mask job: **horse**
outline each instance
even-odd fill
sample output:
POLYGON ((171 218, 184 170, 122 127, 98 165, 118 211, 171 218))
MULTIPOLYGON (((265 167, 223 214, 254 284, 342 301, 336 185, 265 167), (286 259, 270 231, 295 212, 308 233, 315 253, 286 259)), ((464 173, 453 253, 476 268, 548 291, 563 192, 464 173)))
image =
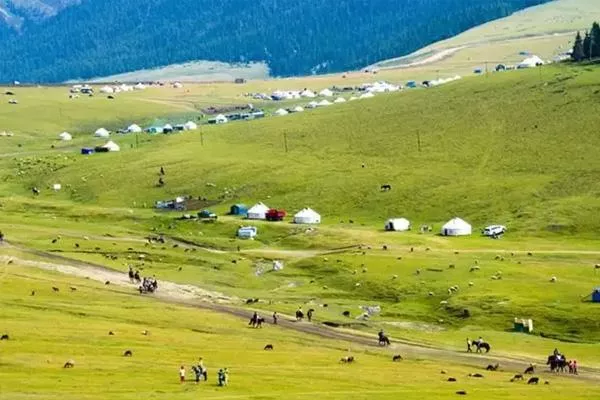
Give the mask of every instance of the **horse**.
POLYGON ((476 352, 478 353, 482 353, 482 349, 485 349, 485 352, 488 354, 491 348, 490 344, 486 342, 474 342, 474 343, 476 346, 476 352))
POLYGON ((389 184, 385 184, 380 187, 381 192, 382 191, 390 191, 392 188, 393 187, 389 184))
POLYGON ((497 371, 499 369, 499 365, 498 363, 494 365, 491 364, 486 367, 486 370, 489 371, 497 371))
POLYGON ((300 310, 297 310, 295 314, 296 319, 297 321, 301 321, 304 317, 304 313, 300 310))
POLYGON ((531 374, 535 373, 535 367, 532 363, 530 366, 525 369, 523 374, 531 374))
POLYGON ((258 317, 256 320, 256 325, 253 327, 258 328, 262 328, 262 324, 266 321, 265 320, 263 317, 258 317))
POLYGON ((265 351, 273 350, 274 348, 275 347, 271 344, 267 344, 264 348, 265 351))
POLYGON ((568 367, 568 362, 566 361, 566 357, 564 357, 564 355, 560 358, 554 355, 550 355, 547 360, 546 366, 547 365, 551 366, 550 367, 551 372, 565 372, 568 367))
POLYGON ((391 343, 389 339, 385 334, 381 333, 378 336, 378 344, 381 346, 389 346, 391 343))

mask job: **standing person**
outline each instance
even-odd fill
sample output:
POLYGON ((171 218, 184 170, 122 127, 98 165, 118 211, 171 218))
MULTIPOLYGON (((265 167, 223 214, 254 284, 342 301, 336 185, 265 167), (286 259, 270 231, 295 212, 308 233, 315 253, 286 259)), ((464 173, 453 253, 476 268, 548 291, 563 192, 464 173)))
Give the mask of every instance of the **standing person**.
POLYGON ((225 381, 225 375, 223 369, 220 369, 218 372, 218 386, 224 386, 226 382, 225 381))
POLYGON ((578 369, 577 360, 573 360, 573 374, 578 375, 578 369))
POLYGON ((467 345, 467 352, 472 352, 472 343, 470 339, 468 338, 466 339, 467 345))
POLYGON ((182 365, 180 368, 179 373, 180 379, 180 383, 182 383, 182 385, 185 381, 185 377, 186 371, 184 366, 182 365))
POLYGON ((165 172, 164 167, 161 166, 160 171, 160 175, 165 175, 165 172))
POLYGON ((308 322, 311 322, 312 321, 313 309, 309 309, 308 313, 307 311, 307 316, 308 322))
POLYGON ((277 312, 274 312, 272 317, 273 319, 273 324, 277 325, 278 317, 277 312))

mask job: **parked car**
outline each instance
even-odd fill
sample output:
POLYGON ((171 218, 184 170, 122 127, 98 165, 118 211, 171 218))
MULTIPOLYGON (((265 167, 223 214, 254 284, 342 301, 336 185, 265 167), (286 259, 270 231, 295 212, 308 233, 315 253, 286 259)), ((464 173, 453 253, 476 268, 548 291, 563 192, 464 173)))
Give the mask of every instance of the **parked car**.
POLYGON ((483 230, 482 233, 485 236, 496 236, 504 234, 506 231, 506 227, 501 225, 490 225, 483 230))

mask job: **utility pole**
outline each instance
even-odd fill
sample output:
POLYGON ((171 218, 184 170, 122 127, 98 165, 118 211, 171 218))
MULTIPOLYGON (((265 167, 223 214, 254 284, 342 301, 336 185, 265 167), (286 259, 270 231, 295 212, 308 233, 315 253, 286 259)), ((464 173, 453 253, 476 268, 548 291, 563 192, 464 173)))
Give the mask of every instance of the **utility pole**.
POLYGON ((420 132, 421 131, 417 130, 417 138, 418 152, 421 152, 421 143, 420 132))
POLYGON ((136 132, 135 136, 136 140, 136 149, 139 148, 139 133, 136 132))
POLYGON ((285 130, 283 133, 284 143, 285 154, 286 153, 288 153, 288 146, 287 137, 287 133, 285 130))

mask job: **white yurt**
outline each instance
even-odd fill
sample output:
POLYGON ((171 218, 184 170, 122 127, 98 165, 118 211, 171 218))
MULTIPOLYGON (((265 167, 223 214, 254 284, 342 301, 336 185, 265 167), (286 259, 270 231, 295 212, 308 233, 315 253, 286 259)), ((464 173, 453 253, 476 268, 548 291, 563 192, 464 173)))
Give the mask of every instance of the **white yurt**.
POLYGON ((535 55, 532 56, 525 59, 520 63, 517 66, 518 69, 531 68, 541 65, 544 65, 545 63, 541 58, 535 55))
POLYGON ((374 94, 372 92, 368 92, 363 94, 359 97, 360 99, 373 98, 374 96, 374 94))
POLYGON ((353 96, 351 96, 348 101, 353 101, 359 99, 357 97, 353 96))
POLYGON ((286 109, 281 108, 275 111, 276 116, 277 115, 280 116, 288 115, 288 111, 284 110, 286 109))
POLYGON ((63 133, 59 134, 59 139, 63 141, 71 141, 72 139, 72 135, 67 132, 61 132, 63 133))
POLYGON ((269 207, 262 203, 258 203, 249 209, 247 213, 247 218, 249 219, 262 220, 266 219, 266 214, 269 209, 269 207))
POLYGON ((115 142, 111 141, 110 141, 101 147, 108 149, 109 152, 116 152, 120 151, 120 146, 118 146, 115 142))
POLYGON ((101 93, 110 94, 114 93, 114 89, 112 87, 108 86, 103 86, 100 90, 101 93))
POLYGON ((180 82, 176 82, 172 84, 173 88, 183 88, 183 84, 180 82))
POLYGON ((394 218, 386 221, 385 228, 386 231, 406 231, 410 230, 411 225, 409 220, 405 218, 394 218))
POLYGON ((146 89, 146 86, 145 85, 141 83, 137 83, 133 88, 135 89, 133 90, 142 90, 146 89))
POLYGON ((318 93, 320 94, 318 95, 325 97, 331 97, 335 94, 329 89, 324 89, 318 93))
POLYGON ((332 103, 325 99, 321 100, 318 104, 319 107, 326 106, 330 106, 332 103))
POLYGON ((301 98, 302 97, 309 98, 313 98, 317 96, 316 93, 315 93, 310 90, 306 89, 300 93, 301 98))
POLYGON ((318 213, 313 210, 309 208, 305 208, 294 215, 294 223, 299 224, 319 224, 321 221, 321 217, 318 213))
POLYGON ((195 122, 191 121, 189 121, 184 124, 184 129, 187 130, 195 130, 199 127, 198 126, 195 122))
POLYGON ((138 133, 142 132, 142 128, 136 124, 133 124, 129 126, 126 131, 129 133, 138 133))
POLYGON ((315 108, 319 106, 319 103, 315 101, 310 102, 307 106, 307 108, 315 108))
POLYGON ((444 236, 466 236, 471 235, 472 231, 472 226, 460 218, 456 217, 446 223, 441 229, 441 234, 444 236))
POLYGON ((95 131, 94 135, 95 137, 99 137, 106 138, 110 136, 110 132, 104 128, 99 128, 99 129, 95 131))
POLYGON ((295 113, 299 112, 303 112, 304 110, 304 108, 300 106, 297 106, 295 107, 291 110, 295 113))
POLYGON ((335 99, 334 102, 335 103, 345 103, 346 101, 346 99, 342 97, 339 97, 335 99))

